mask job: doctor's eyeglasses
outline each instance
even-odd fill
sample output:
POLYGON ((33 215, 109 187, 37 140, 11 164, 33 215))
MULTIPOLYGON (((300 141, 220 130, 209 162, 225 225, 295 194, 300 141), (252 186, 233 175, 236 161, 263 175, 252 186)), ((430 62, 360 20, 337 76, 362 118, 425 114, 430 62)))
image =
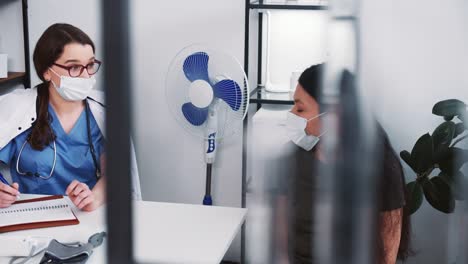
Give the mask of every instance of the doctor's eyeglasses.
POLYGON ((77 64, 69 66, 59 65, 61 64, 54 63, 54 65, 64 69, 68 70, 69 76, 72 77, 79 77, 83 72, 85 68, 86 70, 89 75, 93 75, 97 73, 102 63, 102 62, 98 60, 94 60, 94 62, 92 62, 86 65, 81 65, 77 64))

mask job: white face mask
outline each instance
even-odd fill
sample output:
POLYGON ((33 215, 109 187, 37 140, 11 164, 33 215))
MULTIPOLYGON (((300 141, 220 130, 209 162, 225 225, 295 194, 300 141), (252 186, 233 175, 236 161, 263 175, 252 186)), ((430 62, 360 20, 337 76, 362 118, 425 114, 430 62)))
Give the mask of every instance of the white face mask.
POLYGON ((62 98, 68 101, 80 101, 86 99, 94 87, 96 81, 94 77, 87 78, 73 77, 65 76, 61 76, 53 70, 49 68, 53 73, 60 77, 60 88, 52 81, 53 85, 62 98))
POLYGON ((287 112, 286 125, 289 138, 298 146, 302 148, 307 151, 309 151, 319 142, 320 138, 324 133, 318 136, 311 135, 307 135, 305 130, 308 122, 321 116, 327 113, 326 112, 318 115, 310 119, 306 119, 295 114, 291 112, 287 112))

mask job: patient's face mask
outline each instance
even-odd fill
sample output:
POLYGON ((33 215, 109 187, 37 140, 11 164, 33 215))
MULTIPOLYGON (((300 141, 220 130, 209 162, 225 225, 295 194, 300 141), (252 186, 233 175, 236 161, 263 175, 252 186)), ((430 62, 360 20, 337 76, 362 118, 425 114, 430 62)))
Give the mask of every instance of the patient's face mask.
POLYGON ((305 130, 308 122, 321 116, 327 113, 323 113, 309 119, 306 119, 295 114, 291 112, 287 112, 286 124, 288 136, 296 145, 302 148, 307 151, 310 151, 319 142, 320 138, 324 133, 318 136, 311 135, 307 135, 305 130))
POLYGON ((94 77, 86 78, 76 77, 62 76, 56 73, 53 69, 49 68, 53 73, 60 77, 60 86, 58 86, 52 81, 53 85, 62 98, 68 101, 81 101, 87 98, 90 93, 94 87, 96 81, 94 77))

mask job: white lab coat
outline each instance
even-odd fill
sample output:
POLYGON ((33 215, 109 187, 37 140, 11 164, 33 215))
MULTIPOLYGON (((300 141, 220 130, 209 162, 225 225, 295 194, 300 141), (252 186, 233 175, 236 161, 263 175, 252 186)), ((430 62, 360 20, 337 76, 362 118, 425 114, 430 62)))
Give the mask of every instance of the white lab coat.
MULTIPOLYGON (((4 147, 13 139, 24 131, 30 128, 36 117, 36 108, 37 88, 30 89, 17 89, 10 93, 0 96, 0 150, 4 147)), ((91 111, 103 136, 106 137, 105 128, 105 121, 104 96, 103 92, 94 90, 88 100, 91 111)), ((132 186, 131 194, 133 200, 141 200, 141 190, 138 171, 133 143, 131 146, 131 164, 132 186)))

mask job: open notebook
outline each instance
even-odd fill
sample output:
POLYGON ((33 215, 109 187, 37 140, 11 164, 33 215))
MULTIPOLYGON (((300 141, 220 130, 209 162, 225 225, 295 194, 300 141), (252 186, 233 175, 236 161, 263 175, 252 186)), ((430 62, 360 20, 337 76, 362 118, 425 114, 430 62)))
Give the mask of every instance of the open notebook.
POLYGON ((5 232, 29 229, 79 224, 79 221, 74 214, 71 208, 63 196, 49 196, 40 198, 17 201, 9 207, 0 209, 0 233, 5 232))

